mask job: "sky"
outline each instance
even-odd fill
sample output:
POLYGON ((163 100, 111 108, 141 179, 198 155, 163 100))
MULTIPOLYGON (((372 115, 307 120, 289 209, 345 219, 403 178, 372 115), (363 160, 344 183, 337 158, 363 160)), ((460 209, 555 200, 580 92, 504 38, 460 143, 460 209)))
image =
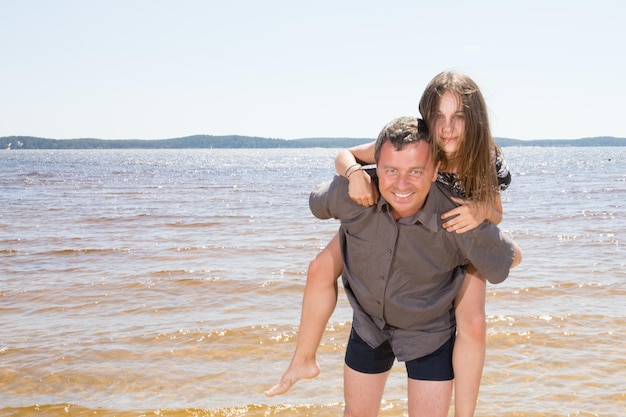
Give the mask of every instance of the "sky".
POLYGON ((31 136, 59 139, 88 138, 111 139, 167 139, 199 134, 255 136, 286 139, 318 137, 374 138, 389 119, 406 115, 418 115, 418 101, 428 82, 441 71, 465 72, 477 82, 487 102, 493 136, 517 139, 572 139, 602 136, 626 137, 626 2, 619 0, 426 1, 410 0, 319 0, 307 2, 295 0, 222 1, 160 0, 0 0, 0 136, 31 136))

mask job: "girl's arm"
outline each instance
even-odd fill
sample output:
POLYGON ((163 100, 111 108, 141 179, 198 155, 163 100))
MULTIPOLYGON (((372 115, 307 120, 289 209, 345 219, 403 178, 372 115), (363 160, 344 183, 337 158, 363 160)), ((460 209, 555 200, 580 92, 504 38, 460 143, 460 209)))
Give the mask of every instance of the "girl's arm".
POLYGON ((374 154, 375 142, 368 143, 345 149, 339 152, 335 158, 335 165, 338 175, 345 176, 346 170, 355 164, 371 164, 375 163, 374 158, 374 154))
POLYGON ((349 182, 349 195, 351 199, 360 204, 367 207, 377 203, 379 194, 376 186, 372 183, 371 178, 366 172, 361 169, 361 164, 374 164, 374 150, 375 142, 371 142, 366 144, 360 145, 340 151, 335 159, 335 165, 337 174, 348 178, 349 182))
POLYGON ((486 202, 480 202, 451 197, 452 200, 460 206, 443 214, 441 219, 451 218, 442 225, 449 232, 463 233, 472 230, 486 220, 493 224, 497 225, 502 221, 503 213, 501 195, 498 193, 493 205, 486 202))

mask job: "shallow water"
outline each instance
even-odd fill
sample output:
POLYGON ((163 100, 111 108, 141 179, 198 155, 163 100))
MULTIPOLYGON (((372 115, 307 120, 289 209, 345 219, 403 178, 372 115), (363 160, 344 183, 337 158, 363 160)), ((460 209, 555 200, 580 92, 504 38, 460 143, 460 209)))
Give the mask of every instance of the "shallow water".
MULTIPOLYGON (((136 150, 0 151, 0 315, 0 415, 189 416, 340 416, 342 408, 342 360, 352 313, 342 293, 319 352, 322 374, 314 380, 300 382, 286 395, 269 399, 262 394, 278 380, 288 363, 295 343, 307 263, 330 240, 338 225, 333 221, 318 221, 308 212, 307 195, 314 185, 331 177, 334 149, 208 150, 136 150)), ((626 148, 503 148, 513 173, 512 187, 503 195, 505 215, 501 225, 523 248, 524 261, 503 284, 487 287, 488 351, 477 416, 620 416, 626 408, 626 345, 623 341, 626 324, 626 273, 624 249, 626 238, 626 148)), ((402 365, 396 365, 387 385, 381 416, 406 415, 405 373, 402 365)))

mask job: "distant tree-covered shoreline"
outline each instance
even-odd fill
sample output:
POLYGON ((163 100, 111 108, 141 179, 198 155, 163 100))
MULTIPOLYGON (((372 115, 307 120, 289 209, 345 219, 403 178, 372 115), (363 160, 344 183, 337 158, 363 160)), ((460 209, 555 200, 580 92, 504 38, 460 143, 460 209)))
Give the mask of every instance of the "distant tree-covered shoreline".
MULTIPOLYGON (((88 138, 72 139, 52 139, 24 136, 10 136, 0 138, 0 149, 16 150, 21 149, 179 149, 234 148, 346 148, 375 140, 371 138, 307 138, 290 140, 232 135, 226 136, 196 135, 185 137, 168 139, 152 140, 127 139, 119 140, 109 140, 88 138)), ((570 140, 522 140, 503 138, 496 138, 497 143, 502 147, 511 146, 544 146, 553 147, 576 146, 626 146, 626 138, 604 137, 595 137, 570 140)))

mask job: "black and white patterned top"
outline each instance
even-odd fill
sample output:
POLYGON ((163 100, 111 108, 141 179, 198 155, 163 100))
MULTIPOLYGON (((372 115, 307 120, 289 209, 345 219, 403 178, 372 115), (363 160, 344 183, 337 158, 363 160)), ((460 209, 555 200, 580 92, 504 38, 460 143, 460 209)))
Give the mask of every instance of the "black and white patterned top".
MULTIPOLYGON (((501 152, 499 150, 496 154, 495 162, 498 184, 498 192, 501 192, 507 189, 511 182, 511 174, 508 166, 501 152)), ((437 181, 444 185, 462 198, 466 198, 464 189, 458 178, 457 174, 451 173, 439 172, 437 176, 437 181)))

